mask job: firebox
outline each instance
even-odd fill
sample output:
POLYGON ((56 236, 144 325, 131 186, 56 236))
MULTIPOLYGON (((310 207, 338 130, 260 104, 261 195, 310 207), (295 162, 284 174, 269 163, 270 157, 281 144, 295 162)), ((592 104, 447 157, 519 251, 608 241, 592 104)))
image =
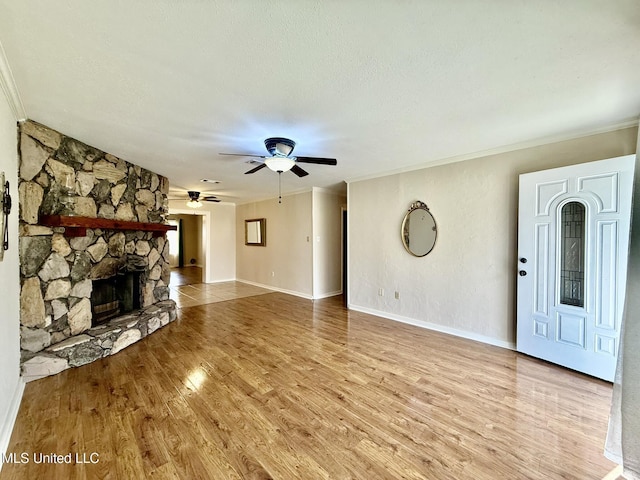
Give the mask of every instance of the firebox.
POLYGON ((139 309, 141 305, 141 271, 126 271, 119 272, 114 276, 103 279, 94 280, 91 296, 92 316, 92 326, 94 326, 105 323, 112 318, 139 309))

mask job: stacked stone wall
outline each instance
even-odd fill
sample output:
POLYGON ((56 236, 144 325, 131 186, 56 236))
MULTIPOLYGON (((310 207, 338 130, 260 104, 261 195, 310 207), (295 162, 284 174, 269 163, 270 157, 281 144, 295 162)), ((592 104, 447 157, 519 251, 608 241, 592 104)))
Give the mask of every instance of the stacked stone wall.
POLYGON ((175 304, 169 300, 169 245, 164 237, 153 237, 152 232, 88 229, 84 237, 67 237, 63 227, 53 228, 38 224, 41 215, 66 215, 150 223, 165 223, 168 213, 168 179, 92 147, 35 122, 27 121, 20 125, 19 208, 20 212, 21 352, 24 377, 42 376, 28 370, 31 366, 42 371, 59 370, 61 365, 76 366, 113 353, 112 345, 128 344, 128 339, 138 339, 156 329, 147 327, 149 321, 160 326, 175 318, 175 304), (141 306, 143 311, 154 305, 161 304, 162 318, 145 315, 133 322, 129 320, 110 329, 107 342, 91 328, 92 314, 90 300, 93 280, 110 277, 126 269, 140 271, 142 290, 141 306), (119 335, 125 335, 125 340, 119 341, 119 335))

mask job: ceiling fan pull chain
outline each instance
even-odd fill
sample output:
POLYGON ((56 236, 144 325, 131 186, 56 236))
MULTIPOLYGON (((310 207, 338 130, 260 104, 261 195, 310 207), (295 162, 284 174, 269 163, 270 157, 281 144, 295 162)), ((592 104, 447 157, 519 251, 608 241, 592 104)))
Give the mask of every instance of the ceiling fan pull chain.
POLYGON ((278 172, 279 186, 279 202, 277 203, 281 204, 282 203, 281 198, 281 176, 282 172, 280 171, 278 172))

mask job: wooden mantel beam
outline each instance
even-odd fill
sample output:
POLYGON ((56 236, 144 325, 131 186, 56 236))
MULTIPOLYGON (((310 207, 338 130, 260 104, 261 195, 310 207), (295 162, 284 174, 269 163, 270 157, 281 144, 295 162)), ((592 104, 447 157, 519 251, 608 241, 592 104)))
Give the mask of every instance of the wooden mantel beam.
POLYGON ((75 216, 49 215, 40 215, 38 224, 51 227, 65 227, 65 236, 71 237, 86 236, 86 229, 98 229, 109 230, 148 231, 153 232, 154 236, 164 236, 168 230, 177 230, 176 226, 157 223, 139 222, 75 216))

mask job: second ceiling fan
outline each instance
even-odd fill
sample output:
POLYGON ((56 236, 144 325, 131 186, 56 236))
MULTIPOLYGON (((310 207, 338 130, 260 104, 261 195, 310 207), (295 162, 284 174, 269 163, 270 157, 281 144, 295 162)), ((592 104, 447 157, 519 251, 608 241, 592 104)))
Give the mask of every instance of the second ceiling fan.
POLYGON ((301 168, 298 163, 316 164, 333 166, 337 165, 337 160, 333 158, 294 156, 292 154, 296 144, 293 140, 281 137, 271 137, 264 141, 265 147, 271 156, 264 155, 225 153, 219 155, 245 156, 263 159, 262 161, 253 161, 260 164, 244 174, 252 174, 266 167, 279 174, 290 170, 299 177, 307 176, 308 172, 301 168))

